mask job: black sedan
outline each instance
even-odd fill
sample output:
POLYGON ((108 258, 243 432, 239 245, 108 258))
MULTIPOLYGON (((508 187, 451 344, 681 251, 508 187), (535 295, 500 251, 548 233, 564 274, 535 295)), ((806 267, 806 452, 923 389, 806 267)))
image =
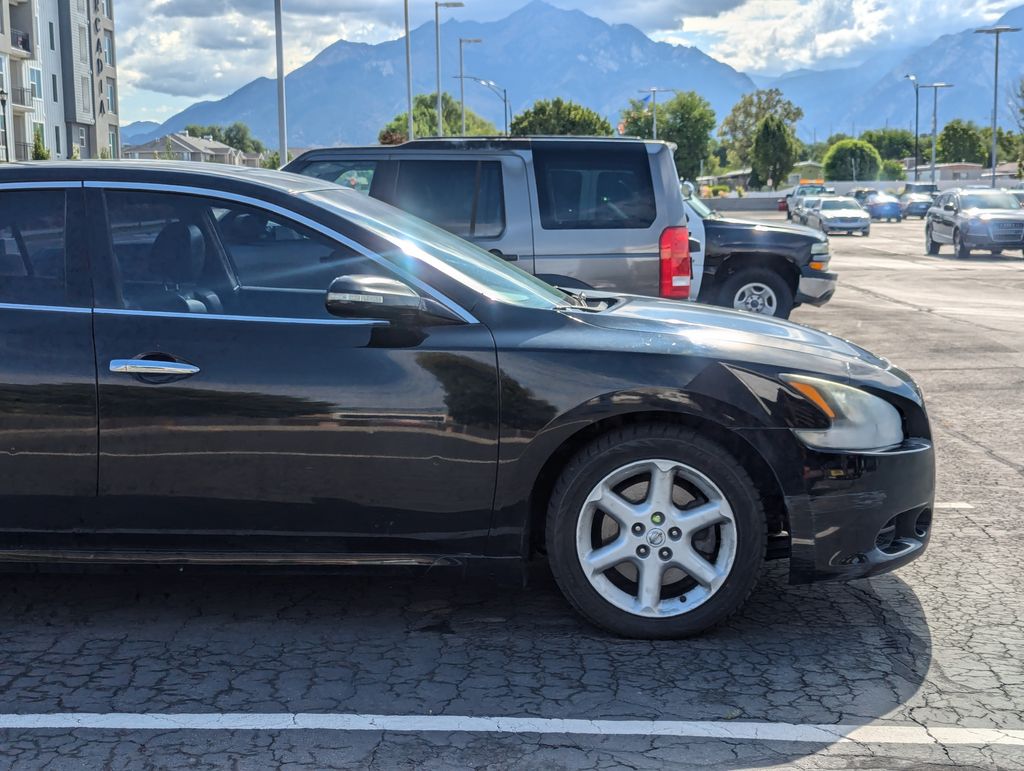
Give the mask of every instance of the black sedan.
POLYGON ((596 624, 629 637, 675 637, 699 632, 735 613, 751 593, 766 557, 789 556, 793 582, 857 578, 891 570, 921 555, 928 541, 935 487, 931 435, 921 393, 907 374, 856 346, 809 328, 742 313, 642 297, 561 292, 465 241, 368 197, 308 178, 272 172, 170 163, 5 165, 0 171, 0 315, 3 319, 0 562, 452 567, 493 573, 544 552, 568 602, 596 624))
POLYGON ((928 255, 936 255, 944 244, 951 244, 956 258, 968 258, 974 249, 982 249, 996 255, 1008 250, 1024 250, 1024 210, 1014 195, 1002 190, 977 188, 966 188, 943 192, 937 199, 927 214, 925 229, 925 244, 928 255))

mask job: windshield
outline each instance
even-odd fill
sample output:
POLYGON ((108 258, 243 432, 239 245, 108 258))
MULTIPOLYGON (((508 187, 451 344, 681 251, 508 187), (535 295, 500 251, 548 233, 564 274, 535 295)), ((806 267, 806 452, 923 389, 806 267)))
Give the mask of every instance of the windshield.
POLYGON ((1020 202, 1013 196, 1007 193, 999 192, 993 192, 989 193, 974 193, 961 196, 961 209, 1021 209, 1020 202))
POLYGON ((821 207, 824 210, 836 210, 857 209, 861 208, 857 202, 857 201, 851 198, 840 198, 823 201, 821 207))
POLYGON ((825 187, 822 185, 807 185, 798 187, 795 195, 810 195, 825 192, 825 187))
POLYGON ((492 300, 523 307, 550 309, 559 306, 573 304, 568 295, 502 259, 419 218, 371 198, 343 189, 326 189, 304 194, 310 199, 393 245, 394 249, 385 251, 380 255, 405 271, 416 275, 416 262, 428 265, 492 300))

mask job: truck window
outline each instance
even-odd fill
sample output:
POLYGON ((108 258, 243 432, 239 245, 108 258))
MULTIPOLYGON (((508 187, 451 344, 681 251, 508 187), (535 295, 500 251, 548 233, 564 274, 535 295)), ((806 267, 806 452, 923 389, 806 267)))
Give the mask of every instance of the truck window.
POLYGON ((501 161, 411 160, 400 160, 393 205, 463 238, 496 238, 505 230, 505 214, 501 161))
POLYGON ((299 173, 341 185, 356 190, 365 194, 370 194, 378 163, 374 161, 361 159, 359 160, 331 160, 313 161, 303 167, 299 173))
POLYGON ((598 152, 585 149, 549 147, 534 147, 533 154, 542 228, 550 230, 571 229, 640 229, 650 227, 656 219, 656 206, 647 148, 642 145, 602 150, 598 152))

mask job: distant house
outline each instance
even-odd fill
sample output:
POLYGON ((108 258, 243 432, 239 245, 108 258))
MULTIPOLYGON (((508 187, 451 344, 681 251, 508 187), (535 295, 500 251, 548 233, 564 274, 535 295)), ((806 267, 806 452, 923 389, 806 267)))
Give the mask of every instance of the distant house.
POLYGON ((177 132, 141 145, 123 147, 123 158, 138 160, 172 160, 215 163, 230 165, 259 167, 264 157, 262 153, 245 153, 209 137, 194 137, 185 132, 177 132))
MULTIPOLYGON (((980 180, 982 176, 983 165, 976 163, 959 162, 955 163, 936 163, 936 182, 947 181, 960 181, 967 182, 980 180)), ((931 178, 931 163, 922 163, 918 168, 918 173, 920 180, 928 182, 931 178)), ((913 158, 906 158, 904 163, 907 179, 914 179, 913 158)), ((987 176, 991 179, 991 170, 987 176)))

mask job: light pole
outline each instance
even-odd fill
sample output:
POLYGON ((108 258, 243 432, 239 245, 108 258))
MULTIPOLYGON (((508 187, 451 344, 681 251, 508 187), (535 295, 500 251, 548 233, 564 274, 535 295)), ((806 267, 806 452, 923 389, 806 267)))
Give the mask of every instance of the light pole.
POLYGON ((651 95, 652 101, 652 111, 653 115, 652 132, 652 138, 657 141, 657 94, 660 92, 669 92, 678 94, 677 89, 668 89, 653 87, 646 89, 641 89, 639 93, 647 93, 651 95))
POLYGON ((472 76, 464 76, 467 78, 476 82, 492 91, 498 98, 502 99, 504 107, 503 115, 504 125, 504 134, 507 136, 509 132, 510 112, 507 90, 493 81, 487 80, 472 76))
POLYGON ((407 137, 409 142, 414 139, 413 95, 411 47, 409 12, 409 0, 404 0, 405 55, 406 61, 407 93, 407 137))
POLYGON ((278 168, 282 168, 288 161, 286 108, 286 93, 284 63, 283 28, 282 11, 282 0, 275 0, 276 53, 277 76, 279 150, 279 163, 278 168))
POLYGON ((937 141, 937 98, 939 89, 953 87, 953 84, 942 82, 928 84, 921 84, 920 88, 925 89, 929 88, 933 89, 932 141, 931 164, 931 180, 932 184, 936 184, 936 163, 937 141))
POLYGON ((460 91, 461 113, 461 135, 466 136, 466 121, 464 77, 464 48, 465 44, 477 44, 482 43, 482 39, 478 38, 463 38, 459 37, 459 69, 460 91))
POLYGON ((994 94, 992 116, 992 148, 991 153, 992 187, 996 187, 997 141, 998 107, 999 54, 1001 34, 1006 33, 1019 32, 1021 28, 1004 25, 976 29, 974 33, 995 35, 994 94))
POLYGON ((907 74, 904 78, 911 81, 915 91, 915 119, 914 142, 914 182, 919 181, 919 162, 920 158, 919 143, 919 91, 920 87, 916 75, 912 74, 907 74))
POLYGON ((437 121, 438 130, 437 136, 444 137, 442 94, 441 91, 441 36, 439 16, 440 8, 459 8, 464 7, 464 2, 439 2, 435 0, 435 19, 436 51, 436 79, 437 97, 436 101, 437 121))

